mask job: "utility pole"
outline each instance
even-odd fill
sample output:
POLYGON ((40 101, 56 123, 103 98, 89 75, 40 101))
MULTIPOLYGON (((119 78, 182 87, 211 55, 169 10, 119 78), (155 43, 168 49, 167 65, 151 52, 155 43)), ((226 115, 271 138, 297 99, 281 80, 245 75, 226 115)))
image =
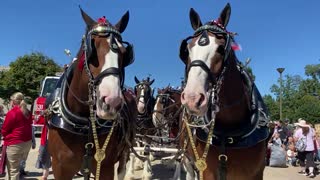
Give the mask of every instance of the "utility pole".
POLYGON ((285 69, 286 68, 277 68, 278 73, 279 71, 280 77, 280 120, 282 120, 282 95, 283 91, 282 78, 282 74, 285 69))

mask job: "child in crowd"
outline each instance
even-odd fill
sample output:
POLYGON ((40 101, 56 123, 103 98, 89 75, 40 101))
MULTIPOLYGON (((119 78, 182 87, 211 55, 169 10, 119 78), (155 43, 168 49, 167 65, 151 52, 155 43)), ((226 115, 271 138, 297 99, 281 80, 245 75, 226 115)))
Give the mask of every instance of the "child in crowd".
POLYGON ((295 148, 293 144, 289 144, 291 145, 288 145, 287 156, 287 160, 288 164, 292 166, 296 166, 296 162, 297 160, 296 155, 297 157, 297 151, 296 153, 295 148))
POLYGON ((281 147, 282 146, 282 142, 280 138, 280 134, 276 132, 274 135, 272 142, 272 144, 276 146, 280 146, 281 147))

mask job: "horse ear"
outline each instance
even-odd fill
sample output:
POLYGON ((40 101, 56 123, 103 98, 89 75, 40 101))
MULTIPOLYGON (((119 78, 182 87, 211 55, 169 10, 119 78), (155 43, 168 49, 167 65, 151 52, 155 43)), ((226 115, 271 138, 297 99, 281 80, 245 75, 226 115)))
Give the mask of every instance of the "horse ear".
POLYGON ((127 11, 122 17, 119 22, 115 25, 115 28, 121 33, 126 29, 129 19, 129 11, 127 11))
POLYGON ((191 24, 193 29, 195 30, 202 26, 202 23, 200 17, 196 11, 192 8, 190 10, 189 16, 191 24))
POLYGON ((140 83, 140 82, 135 75, 134 79, 137 85, 138 84, 140 83))
POLYGON ((154 83, 155 79, 154 79, 150 81, 149 84, 150 85, 152 85, 154 83))
POLYGON ((225 7, 222 11, 219 18, 221 24, 225 27, 227 26, 230 18, 231 12, 231 7, 229 3, 227 3, 227 5, 225 7))
POLYGON ((97 23, 96 21, 95 21, 88 15, 83 11, 81 7, 80 8, 81 14, 83 19, 85 22, 87 26, 87 27, 91 27, 97 23))

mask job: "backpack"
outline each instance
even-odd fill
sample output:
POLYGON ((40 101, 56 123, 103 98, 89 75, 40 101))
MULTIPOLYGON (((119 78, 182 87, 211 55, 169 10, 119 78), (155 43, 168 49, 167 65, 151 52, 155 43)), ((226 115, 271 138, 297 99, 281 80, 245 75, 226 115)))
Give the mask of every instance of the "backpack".
POLYGON ((296 142, 295 147, 297 151, 301 152, 305 151, 305 150, 307 146, 306 142, 306 138, 303 137, 301 138, 296 142))

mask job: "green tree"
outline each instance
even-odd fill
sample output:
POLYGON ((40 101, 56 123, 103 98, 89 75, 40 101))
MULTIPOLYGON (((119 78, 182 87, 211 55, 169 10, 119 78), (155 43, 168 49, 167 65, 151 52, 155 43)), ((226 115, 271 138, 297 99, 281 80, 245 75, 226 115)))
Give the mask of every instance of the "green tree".
POLYGON ((318 123, 320 123, 320 113, 319 115, 320 109, 320 102, 319 97, 316 97, 312 95, 306 94, 308 95, 304 95, 299 101, 296 112, 296 117, 300 117, 307 120, 308 122, 313 124, 318 123))
POLYGON ((57 72, 63 69, 55 63, 54 60, 38 52, 34 53, 28 54, 17 58, 14 62, 11 62, 9 66, 10 68, 9 70, 1 73, 0 76, 0 91, 3 93, 0 93, 0 98, 6 99, 9 98, 12 93, 16 91, 19 91, 23 93, 27 96, 29 96, 33 99, 37 97, 39 92, 39 86, 42 79, 46 76, 53 75, 57 72))
POLYGON ((308 76, 312 77, 312 79, 314 79, 318 80, 320 76, 320 64, 316 64, 314 65, 306 65, 305 68, 305 74, 308 76))
POLYGON ((264 102, 268 108, 269 114, 271 120, 278 120, 280 116, 279 111, 279 103, 270 95, 265 95, 263 98, 264 102))
MULTIPOLYGON (((291 122, 295 122, 298 118, 302 118, 306 119, 309 123, 320 123, 320 101, 319 97, 320 91, 320 85, 319 81, 320 75, 320 65, 307 65, 305 68, 305 73, 308 78, 304 79, 297 75, 286 75, 283 79, 283 88, 282 109, 283 117, 291 120, 291 122)), ((279 83, 280 79, 278 79, 278 83, 273 85, 270 89, 274 96, 274 103, 272 97, 265 96, 265 100, 267 105, 270 110, 271 117, 278 119, 279 117, 279 100, 280 90, 279 83)))
POLYGON ((248 73, 251 77, 253 81, 255 81, 255 77, 256 78, 254 74, 253 75, 253 71, 251 67, 250 66, 246 66, 245 68, 248 73))

